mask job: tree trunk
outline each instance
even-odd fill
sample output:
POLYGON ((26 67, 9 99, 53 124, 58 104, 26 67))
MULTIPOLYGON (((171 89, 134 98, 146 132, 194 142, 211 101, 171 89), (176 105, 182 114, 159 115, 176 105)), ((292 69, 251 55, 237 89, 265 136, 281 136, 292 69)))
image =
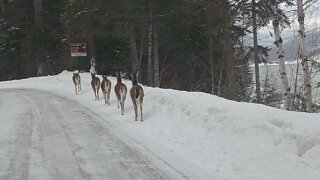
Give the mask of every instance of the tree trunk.
POLYGON ((153 27, 153 50, 154 54, 153 59, 153 64, 154 70, 153 68, 154 76, 154 86, 156 87, 160 87, 160 83, 159 70, 159 60, 158 49, 159 51, 158 44, 158 32, 156 24, 154 24, 153 27))
POLYGON ((303 70, 304 84, 304 96, 306 107, 306 111, 308 112, 312 112, 312 99, 311 84, 311 80, 309 72, 308 58, 307 55, 305 40, 305 27, 304 20, 305 16, 303 4, 303 0, 297 0, 297 9, 298 15, 299 29, 298 33, 299 35, 300 55, 303 70))
POLYGON ((284 95, 285 104, 285 108, 286 110, 290 110, 292 109, 291 106, 292 105, 291 100, 291 88, 289 87, 289 83, 286 70, 284 58, 284 52, 282 46, 282 40, 280 32, 279 18, 278 11, 278 5, 277 0, 274 0, 273 2, 272 9, 274 14, 273 19, 273 25, 275 38, 275 42, 274 43, 277 47, 277 53, 278 57, 279 69, 281 79, 282 87, 282 91, 284 95))
POLYGON ((257 102, 257 103, 261 103, 261 92, 260 85, 259 68, 259 63, 258 50, 257 33, 257 25, 256 14, 256 10, 255 6, 256 6, 255 0, 252 0, 252 9, 253 27, 253 33, 254 45, 253 49, 254 53, 255 71, 256 88, 257 102))
POLYGON ((297 110, 297 106, 295 102, 297 94, 298 81, 299 67, 299 58, 297 58, 296 63, 295 80, 294 85, 293 98, 292 102, 293 110, 297 110))
MULTIPOLYGON (((34 22, 36 26, 36 27, 41 28, 42 26, 43 17, 42 16, 42 0, 33 0, 34 8, 34 22)), ((36 75, 38 76, 43 75, 44 71, 43 64, 43 54, 39 54, 36 61, 36 75)), ((26 16, 26 24, 28 23, 28 19, 26 16)), ((27 8, 26 11, 27 13, 27 8)))
POLYGON ((208 46, 208 62, 210 63, 211 83, 211 94, 214 94, 214 75, 213 58, 213 23, 212 16, 213 18, 212 12, 215 12, 212 9, 213 4, 211 2, 206 9, 207 21, 208 28, 207 28, 208 46))
POLYGON ((212 51, 213 45, 212 46, 213 42, 212 37, 213 36, 209 35, 209 56, 210 60, 211 76, 211 94, 214 94, 214 74, 213 59, 213 49, 212 51))
POLYGON ((3 19, 5 11, 4 4, 4 0, 0 0, 1 12, 1 16, 3 19))
POLYGON ((234 55, 233 50, 232 33, 231 31, 233 23, 233 20, 230 13, 231 9, 230 5, 227 2, 224 9, 225 11, 225 20, 223 49, 224 56, 226 64, 227 72, 227 77, 228 85, 227 83, 228 89, 228 98, 234 100, 238 100, 237 91, 237 85, 235 79, 234 59, 233 56, 234 55))
POLYGON ((139 66, 137 50, 135 36, 134 32, 132 28, 130 28, 129 36, 130 44, 131 59, 132 63, 132 73, 135 74, 136 74, 137 71, 139 71, 138 65, 139 66))
POLYGON ((41 27, 42 25, 43 18, 42 15, 42 0, 36 0, 32 1, 34 2, 34 9, 35 23, 37 27, 41 27))
POLYGON ((152 53, 152 28, 153 30, 152 23, 152 11, 150 8, 150 21, 148 37, 148 63, 147 78, 148 84, 149 86, 153 86, 153 70, 152 53))
POLYGON ((235 79, 235 75, 233 57, 233 46, 231 38, 231 29, 226 29, 225 32, 225 38, 224 51, 223 49, 227 68, 228 69, 227 73, 228 89, 228 98, 233 100, 237 100, 237 91, 235 79))
POLYGON ((221 65, 219 76, 218 89, 217 95, 220 96, 221 94, 221 87, 223 75, 223 66, 221 65))
POLYGON ((209 58, 211 74, 211 94, 214 94, 214 75, 213 58, 213 45, 212 28, 211 20, 210 16, 211 18, 210 14, 208 17, 209 21, 208 26, 209 24, 208 32, 208 36, 209 40, 208 42, 209 44, 208 43, 209 52, 208 50, 209 54, 209 58))
POLYGON ((142 60, 144 48, 144 40, 145 34, 143 30, 141 34, 140 44, 140 48, 138 62, 138 68, 140 71, 140 73, 138 75, 138 82, 142 82, 142 72, 143 74, 142 69, 142 60))

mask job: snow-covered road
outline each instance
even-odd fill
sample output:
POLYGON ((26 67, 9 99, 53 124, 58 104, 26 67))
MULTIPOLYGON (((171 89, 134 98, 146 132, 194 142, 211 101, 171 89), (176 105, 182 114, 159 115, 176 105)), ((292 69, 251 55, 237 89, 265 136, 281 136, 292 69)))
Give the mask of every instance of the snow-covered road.
POLYGON ((130 145, 120 137, 115 134, 111 128, 102 123, 102 119, 107 119, 108 117, 102 117, 85 107, 71 100, 52 94, 44 92, 27 90, 8 89, 6 90, 0 90, 0 114, 6 114, 6 118, 0 118, 0 179, 31 179, 53 179, 57 180, 86 179, 183 179, 187 178, 169 165, 165 163, 154 162, 149 154, 140 149, 130 145))

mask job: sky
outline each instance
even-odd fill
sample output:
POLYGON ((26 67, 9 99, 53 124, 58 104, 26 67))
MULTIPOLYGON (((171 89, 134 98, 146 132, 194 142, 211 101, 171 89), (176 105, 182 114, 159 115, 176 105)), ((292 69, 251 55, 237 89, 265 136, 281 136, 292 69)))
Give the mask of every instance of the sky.
MULTIPOLYGON (((82 138, 77 137, 81 146, 76 153, 77 157, 81 159, 92 157, 97 153, 101 156, 105 155, 102 149, 95 149, 89 137, 94 133, 86 131, 85 120, 87 110, 99 116, 100 125, 112 129, 113 134, 125 142, 129 139, 132 147, 143 147, 142 153, 148 152, 157 161, 163 162, 191 179, 206 179, 229 180, 239 179, 254 180, 260 179, 269 180, 279 179, 288 180, 314 179, 320 176, 320 120, 320 114, 315 114, 296 112, 291 112, 257 104, 230 101, 213 95, 199 92, 190 92, 148 87, 144 86, 145 96, 143 109, 144 117, 144 122, 135 122, 132 104, 128 95, 125 106, 125 114, 121 117, 114 92, 111 93, 111 106, 105 106, 100 93, 100 101, 95 101, 93 92, 90 86, 91 77, 89 73, 81 73, 82 91, 76 96, 72 79, 72 72, 65 71, 55 76, 40 77, 13 81, 0 82, 0 91, 16 88, 24 90, 36 90, 53 94, 49 99, 59 105, 59 99, 63 99, 68 106, 76 103, 84 112, 84 116, 77 119, 64 119, 72 122, 71 134, 74 139, 76 134, 81 134, 82 138)), ((19 110, 28 109, 29 104, 23 103, 13 94, 6 97, 6 103, 0 100, 0 143, 11 137, 7 127, 13 126, 23 119, 13 116, 11 112, 15 109, 19 110)), ((6 145, 0 149, 0 178, 4 170, 10 166, 10 160, 4 152, 6 145)), ((97 167, 102 162, 94 161, 99 164, 91 164, 92 160, 78 166, 83 169, 98 174, 105 168, 97 167)), ((36 171, 40 166, 30 168, 29 177, 35 175, 39 178, 48 176, 47 172, 52 172, 56 170, 48 168, 36 171)), ((39 162, 36 155, 32 150, 30 162, 39 162)), ((58 142, 60 137, 57 133, 55 136, 50 136, 52 142, 58 142)), ((109 77, 112 83, 112 91, 116 81, 116 77, 109 77)), ((131 88, 131 81, 123 80, 127 87, 131 88)), ((109 135, 99 131, 103 140, 109 135)), ((61 105, 63 109, 70 111, 74 108, 65 108, 61 105)), ((46 119, 53 123, 56 119, 46 119)), ((60 169, 64 169, 64 164, 60 164, 60 169)), ((61 151, 69 149, 63 147, 61 151)), ((61 155, 69 153, 60 152, 61 155)))

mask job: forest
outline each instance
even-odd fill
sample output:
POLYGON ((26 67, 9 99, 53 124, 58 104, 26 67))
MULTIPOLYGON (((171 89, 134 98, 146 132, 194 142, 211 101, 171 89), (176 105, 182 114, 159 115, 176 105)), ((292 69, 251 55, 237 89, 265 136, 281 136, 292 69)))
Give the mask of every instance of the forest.
POLYGON ((299 111, 314 112, 316 107, 312 96, 310 78, 310 62, 305 43, 305 10, 317 1, 313 0, 161 0, 11 0, 0 0, 0 81, 58 74, 64 70, 75 71, 73 70, 89 71, 91 58, 96 59, 97 74, 115 76, 116 72, 121 71, 128 74, 140 71, 138 81, 146 86, 205 92, 232 100, 259 103, 270 105, 283 104, 283 109, 299 111), (282 29, 294 22, 289 19, 288 8, 293 9, 295 20, 299 25, 299 57, 303 72, 303 92, 295 93, 288 80, 285 64, 281 33, 282 29), (259 64, 268 62, 268 48, 260 45, 257 38, 258 30, 270 24, 273 28, 271 32, 277 51, 277 60, 281 77, 281 93, 271 97, 262 96, 259 73, 259 64), (88 52, 86 57, 70 57, 70 43, 86 43, 88 52), (254 68, 250 68, 250 64, 254 64, 254 68))

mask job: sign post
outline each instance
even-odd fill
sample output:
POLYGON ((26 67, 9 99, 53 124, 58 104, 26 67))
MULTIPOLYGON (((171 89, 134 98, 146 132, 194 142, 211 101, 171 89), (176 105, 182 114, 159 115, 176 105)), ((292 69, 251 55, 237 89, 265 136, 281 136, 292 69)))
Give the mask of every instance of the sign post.
POLYGON ((71 57, 79 57, 78 60, 78 69, 80 72, 80 57, 87 56, 87 48, 86 43, 71 43, 70 46, 71 57))
POLYGON ((71 56, 74 57, 83 56, 87 56, 87 50, 86 43, 71 43, 70 46, 71 56))

